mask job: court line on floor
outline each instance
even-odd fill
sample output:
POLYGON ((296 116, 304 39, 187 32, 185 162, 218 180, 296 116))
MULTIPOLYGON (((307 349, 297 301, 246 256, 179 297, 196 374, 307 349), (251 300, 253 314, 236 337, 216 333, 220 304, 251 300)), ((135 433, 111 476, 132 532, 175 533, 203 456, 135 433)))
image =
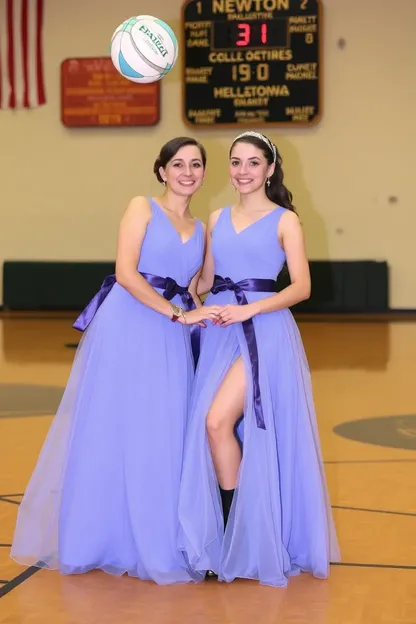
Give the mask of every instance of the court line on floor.
POLYGON ((358 563, 353 562, 335 562, 330 564, 331 566, 344 567, 363 567, 368 568, 391 569, 397 569, 412 570, 416 570, 416 565, 406 565, 384 564, 358 563))
POLYGON ((23 493, 11 493, 13 494, 8 493, 6 494, 0 494, 0 498, 3 497, 12 497, 23 496, 23 493))
MULTIPOLYGON (((355 511, 373 513, 386 514, 404 516, 412 517, 416 517, 416 513, 391 510, 376 509, 347 506, 337 505, 330 506, 334 509, 355 511)), ((24 495, 20 493, 18 494, 12 494, 0 495, 0 502, 4 502, 17 505, 20 505, 20 501, 9 500, 11 499, 8 497, 21 497, 24 495)))
MULTIPOLYGON (((0 502, 4 502, 17 505, 20 505, 20 501, 11 500, 11 499, 6 496, 0 496, 0 502)), ((22 495, 14 495, 17 496, 24 496, 22 495)))
MULTIPOLYGON (((336 567, 358 567, 378 569, 412 570, 416 570, 416 565, 377 564, 361 562, 335 562, 330 565, 336 567)), ((2 598, 42 569, 34 566, 32 566, 10 581, 6 582, 4 586, 0 588, 0 598, 2 598)), ((4 583, 1 580, 0 583, 4 583)))
POLYGON ((330 506, 334 509, 345 510, 364 512, 372 513, 385 514, 396 515, 403 516, 416 517, 416 513, 396 511, 390 510, 385 510, 366 508, 355 507, 345 506, 334 505, 330 506))
POLYGON ((6 595, 36 573, 42 569, 34 566, 31 566, 20 574, 9 581, 0 589, 0 599, 6 595))
POLYGON ((407 459, 386 459, 364 460, 329 460, 323 462, 327 465, 340 464, 369 464, 392 463, 412 463, 416 462, 416 459, 409 458, 407 459))
MULTIPOLYGON (((0 598, 4 596, 27 580, 42 569, 41 567, 32 566, 23 572, 10 581, 0 581, 3 587, 0 587, 0 598)), ((359 567, 385 569, 395 569, 416 570, 416 565, 377 564, 357 562, 338 562, 330 564, 331 566, 346 567, 359 567)), ((332 508, 334 509, 384 514, 412 517, 416 517, 415 513, 373 509, 342 506, 333 505, 332 508)), ((0 501, 7 502, 18 505, 21 503, 9 499, 10 496, 23 496, 21 493, 15 494, 0 495, 0 501)), ((0 547, 11 547, 11 544, 0 544, 0 547)))

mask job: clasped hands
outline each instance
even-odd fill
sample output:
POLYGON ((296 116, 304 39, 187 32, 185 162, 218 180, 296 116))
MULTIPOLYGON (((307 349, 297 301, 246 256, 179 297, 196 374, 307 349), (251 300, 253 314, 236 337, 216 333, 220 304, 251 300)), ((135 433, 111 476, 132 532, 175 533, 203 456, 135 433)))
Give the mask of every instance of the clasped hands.
POLYGON ((204 321, 209 320, 215 325, 226 327, 234 323, 241 323, 253 317, 256 313, 252 304, 246 304, 242 305, 234 304, 228 304, 224 306, 212 305, 204 305, 186 313, 186 325, 197 324, 202 327, 206 327, 204 321))

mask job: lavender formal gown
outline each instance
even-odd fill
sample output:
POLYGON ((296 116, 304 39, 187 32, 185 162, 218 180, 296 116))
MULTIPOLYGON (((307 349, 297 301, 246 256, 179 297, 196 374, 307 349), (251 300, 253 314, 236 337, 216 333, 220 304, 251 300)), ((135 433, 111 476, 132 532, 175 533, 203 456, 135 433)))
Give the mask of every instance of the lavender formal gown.
MULTIPOLYGON (((310 373, 299 331, 290 311, 284 309, 255 316, 252 323, 234 324, 226 328, 210 325, 203 332, 201 352, 195 380, 186 440, 179 504, 180 528, 178 546, 201 581, 209 568, 217 573, 220 580, 229 582, 238 577, 257 580, 264 585, 287 586, 289 576, 305 571, 319 578, 328 577, 330 561, 339 561, 340 555, 328 497, 312 394, 310 373), (237 485, 227 526, 224 534, 221 499, 206 433, 206 418, 219 386, 233 363, 241 355, 247 372, 244 417, 238 428, 243 450, 237 485)), ((212 249, 215 262, 217 293, 208 297, 206 304, 236 304, 243 292, 248 302, 272 295, 273 283, 285 262, 285 255, 278 242, 277 233, 278 222, 285 209, 277 208, 238 234, 234 228, 229 207, 222 211, 212 233, 212 249)))
MULTIPOLYGON (((20 507, 11 553, 12 558, 22 564, 58 569, 65 574, 83 573, 95 568, 117 575, 125 574, 162 584, 193 581, 192 576, 177 548, 178 515, 177 510, 185 431, 194 369, 189 328, 179 324, 143 305, 118 284, 114 283, 83 335, 76 354, 67 386, 20 507)), ((162 278, 170 277, 168 291, 176 284, 186 287, 201 265, 205 237, 199 220, 192 236, 185 244, 162 209, 152 200, 152 215, 142 247, 138 271, 162 278)), ((183 306, 183 298, 177 294, 170 300, 183 306)))

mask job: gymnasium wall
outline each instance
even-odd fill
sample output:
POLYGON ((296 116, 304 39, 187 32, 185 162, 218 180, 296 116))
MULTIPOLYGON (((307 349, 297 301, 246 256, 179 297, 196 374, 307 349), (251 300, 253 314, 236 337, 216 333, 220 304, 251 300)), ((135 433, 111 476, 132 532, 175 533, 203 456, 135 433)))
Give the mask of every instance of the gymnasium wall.
MULTIPOLYGON (((416 219, 413 165, 416 161, 416 70, 416 0, 324 0, 324 114, 321 123, 310 129, 274 129, 267 132, 282 151, 287 181, 304 224, 309 258, 340 260, 386 260, 390 267, 390 307, 416 309, 416 282, 414 274, 414 245, 416 219), (343 48, 336 45, 341 37, 346 41, 343 48)), ((227 150, 235 130, 193 132, 182 123, 180 64, 162 82, 162 111, 160 124, 154 128, 68 130, 60 123, 60 63, 67 57, 108 55, 108 42, 115 27, 126 18, 139 13, 160 16, 179 33, 181 0, 120 0, 111 3, 100 0, 46 0, 44 48, 48 105, 33 111, 0 111, 0 266, 4 260, 110 260, 114 259, 118 223, 125 206, 134 194, 158 194, 159 187, 151 172, 159 146, 174 135, 192 133, 205 143, 209 157, 207 181, 192 205, 194 213, 205 220, 210 210, 234 200, 227 173, 227 150)))

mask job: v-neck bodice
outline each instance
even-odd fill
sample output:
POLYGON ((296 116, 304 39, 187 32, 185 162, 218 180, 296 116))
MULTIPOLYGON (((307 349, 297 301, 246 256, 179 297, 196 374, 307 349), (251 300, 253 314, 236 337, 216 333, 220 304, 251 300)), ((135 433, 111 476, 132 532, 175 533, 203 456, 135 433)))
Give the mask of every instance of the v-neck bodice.
POLYGON ((231 218, 231 207, 226 207, 222 211, 212 232, 212 249, 215 265, 215 272, 223 277, 229 277, 235 282, 248 278, 256 278, 275 279, 285 263, 286 255, 279 243, 277 232, 278 225, 281 215, 285 212, 285 208, 279 207, 249 225, 237 233, 231 218))
POLYGON ((162 277, 172 277, 179 285, 187 286, 202 264, 204 248, 204 235, 202 223, 197 219, 194 231, 187 241, 183 242, 180 235, 169 218, 159 205, 153 199, 149 199, 152 211, 152 216, 147 228, 146 234, 143 242, 137 271, 158 275, 162 277))

